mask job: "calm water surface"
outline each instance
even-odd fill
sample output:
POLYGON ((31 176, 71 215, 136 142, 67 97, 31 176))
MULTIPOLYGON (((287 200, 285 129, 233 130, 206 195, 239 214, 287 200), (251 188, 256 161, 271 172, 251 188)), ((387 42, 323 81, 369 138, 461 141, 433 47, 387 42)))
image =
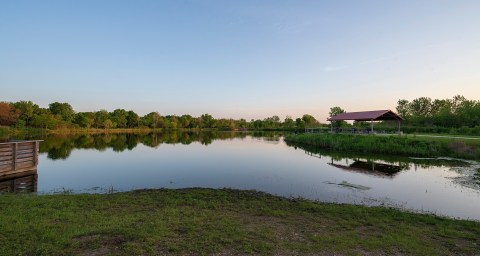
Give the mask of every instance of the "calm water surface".
POLYGON ((180 133, 171 133, 136 135, 130 134, 59 137, 46 137, 41 145, 39 158, 37 191, 41 193, 69 192, 80 193, 100 193, 149 188, 188 188, 192 187, 252 189, 288 197, 300 197, 327 202, 385 205, 418 211, 426 211, 458 218, 480 219, 480 193, 478 189, 468 187, 456 182, 456 178, 461 177, 463 168, 456 168, 460 163, 449 161, 350 155, 333 155, 327 152, 318 152, 287 145, 281 135, 264 133, 255 134, 237 133, 180 133))

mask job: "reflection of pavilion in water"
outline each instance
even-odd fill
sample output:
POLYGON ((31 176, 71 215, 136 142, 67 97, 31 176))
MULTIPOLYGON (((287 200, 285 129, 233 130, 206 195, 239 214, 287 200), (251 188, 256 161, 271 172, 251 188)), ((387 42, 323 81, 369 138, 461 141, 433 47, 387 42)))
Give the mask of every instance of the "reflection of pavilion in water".
MULTIPOLYGON (((352 158, 353 162, 349 163, 349 159, 345 160, 344 164, 340 163, 334 160, 334 157, 330 157, 331 162, 327 164, 346 171, 371 175, 379 177, 392 178, 399 172, 403 170, 408 169, 408 164, 400 164, 396 165, 378 161, 374 161, 366 159, 352 158)), ((305 153, 309 155, 314 156, 321 158, 321 156, 306 151, 305 153)))
POLYGON ((15 142, 0 143, 0 192, 37 192, 37 176, 38 155, 39 141, 13 141, 15 142))

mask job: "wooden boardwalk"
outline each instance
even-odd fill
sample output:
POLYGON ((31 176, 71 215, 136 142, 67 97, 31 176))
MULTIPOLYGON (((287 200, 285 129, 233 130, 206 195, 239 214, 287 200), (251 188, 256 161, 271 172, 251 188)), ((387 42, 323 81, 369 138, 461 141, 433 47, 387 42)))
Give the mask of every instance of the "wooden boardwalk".
POLYGON ((35 173, 28 175, 24 176, 15 178, 4 179, 0 179, 0 193, 11 192, 17 193, 30 192, 37 192, 38 175, 35 173))
POLYGON ((30 141, 15 141, 3 143, 0 143, 0 191, 7 186, 5 182, 8 180, 18 180, 13 182, 13 186, 7 185, 15 190, 16 185, 24 184, 27 179, 20 179, 33 175, 35 177, 29 180, 35 180, 36 185, 36 181, 38 158, 39 140, 34 140, 30 141))

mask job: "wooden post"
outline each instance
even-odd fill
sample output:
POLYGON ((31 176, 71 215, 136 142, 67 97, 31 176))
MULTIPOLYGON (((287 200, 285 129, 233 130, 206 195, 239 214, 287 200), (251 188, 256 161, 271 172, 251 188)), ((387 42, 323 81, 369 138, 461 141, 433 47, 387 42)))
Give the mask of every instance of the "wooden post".
POLYGON ((38 162, 38 152, 39 142, 37 141, 35 141, 33 147, 34 153, 34 157, 33 162, 34 166, 37 166, 38 162))
POLYGON ((13 143, 12 146, 13 146, 12 151, 12 170, 15 171, 16 169, 16 162, 18 146, 18 143, 13 143))
POLYGON ((35 174, 33 178, 33 192, 37 192, 38 175, 39 174, 35 174))
POLYGON ((371 120, 371 134, 373 134, 373 120, 371 120))
POLYGON ((398 126, 398 134, 400 134, 401 133, 401 129, 400 128, 401 124, 400 120, 397 120, 398 126))

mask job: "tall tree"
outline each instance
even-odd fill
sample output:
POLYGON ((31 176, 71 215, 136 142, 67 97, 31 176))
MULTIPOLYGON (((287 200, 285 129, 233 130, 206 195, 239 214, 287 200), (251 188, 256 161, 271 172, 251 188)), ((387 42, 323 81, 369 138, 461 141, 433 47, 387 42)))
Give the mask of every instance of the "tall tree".
POLYGON ((110 118, 113 123, 117 125, 115 127, 115 125, 111 128, 126 128, 127 126, 127 118, 128 114, 126 110, 122 109, 116 109, 111 113, 110 114, 110 118))
MULTIPOLYGON (((345 113, 345 110, 338 106, 335 106, 330 108, 329 117, 333 117, 339 114, 344 113, 345 113)), ((333 121, 332 124, 333 125, 336 127, 339 127, 344 126, 348 123, 345 121, 333 121)))
POLYGON ((399 115, 403 118, 408 118, 410 109, 409 105, 409 101, 404 99, 400 99, 399 101, 398 99, 396 110, 399 115))
POLYGON ((71 105, 67 103, 63 103, 55 102, 50 104, 49 105, 49 109, 52 114, 55 115, 59 116, 63 121, 70 122, 73 120, 75 113, 71 105))
POLYGON ((414 99, 410 104, 410 111, 412 115, 420 117, 420 118, 429 116, 431 114, 431 110, 432 102, 431 98, 425 97, 419 97, 421 98, 414 99))
POLYGON ((215 119, 209 114, 204 114, 200 116, 201 124, 201 128, 214 128, 215 119))
POLYGON ((25 121, 25 125, 28 127, 30 126, 30 122, 34 114, 35 110, 37 110, 39 109, 38 105, 35 104, 31 101, 18 101, 20 102, 13 103, 14 107, 18 110, 20 111, 20 116, 19 118, 24 121, 25 121))
POLYGON ((91 112, 81 112, 76 114, 74 120, 73 120, 75 124, 79 125, 81 127, 85 128, 89 128, 93 126, 95 122, 95 114, 91 112))
POLYGON ((107 110, 101 110, 96 112, 95 113, 94 127, 97 128, 105 128, 105 121, 109 119, 110 118, 109 114, 107 110))
POLYGON ((304 114, 302 117, 302 119, 305 125, 305 127, 311 127, 318 126, 319 124, 319 123, 313 116, 308 114, 304 114))
POLYGON ((39 108, 33 116, 31 120, 31 126, 36 127, 38 127, 48 129, 54 129, 59 127, 61 121, 55 118, 48 109, 43 108, 39 108))
POLYGON ((5 126, 10 126, 14 125, 17 121, 19 116, 20 116, 20 111, 16 109, 15 108, 12 104, 5 102, 0 102, 0 126, 4 125, 5 126))
POLYGON ((295 125, 295 123, 291 116, 286 116, 286 118, 285 118, 283 123, 283 127, 288 128, 293 128, 295 125))
POLYGON ((158 128, 162 126, 161 121, 161 117, 159 113, 157 112, 152 112, 148 114, 141 118, 143 125, 144 125, 151 128, 158 128))
POLYGON ((127 127, 132 128, 139 127, 140 121, 140 117, 133 111, 131 110, 127 112, 127 127))

